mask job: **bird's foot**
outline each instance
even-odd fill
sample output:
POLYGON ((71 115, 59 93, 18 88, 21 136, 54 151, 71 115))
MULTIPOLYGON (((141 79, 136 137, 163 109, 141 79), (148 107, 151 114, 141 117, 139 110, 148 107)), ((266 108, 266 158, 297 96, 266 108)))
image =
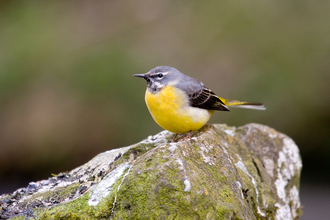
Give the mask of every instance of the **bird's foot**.
MULTIPOLYGON (((186 134, 187 135, 177 141, 178 142, 180 142, 188 140, 194 141, 191 136, 192 132, 190 132, 186 134)), ((172 143, 174 143, 176 138, 178 135, 178 134, 177 132, 171 142, 172 143)))
POLYGON ((188 132, 190 133, 186 133, 188 134, 177 142, 180 142, 188 140, 194 141, 191 136, 192 132, 188 132))

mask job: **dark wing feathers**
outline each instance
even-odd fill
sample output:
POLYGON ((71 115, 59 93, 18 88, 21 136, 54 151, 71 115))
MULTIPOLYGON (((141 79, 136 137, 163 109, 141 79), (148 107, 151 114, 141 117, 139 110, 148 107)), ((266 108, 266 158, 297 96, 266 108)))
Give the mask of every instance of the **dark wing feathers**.
POLYGON ((203 83, 195 79, 190 77, 183 74, 182 73, 182 78, 178 84, 176 84, 177 88, 178 88, 184 91, 189 97, 190 104, 191 106, 206 109, 212 110, 229 111, 229 110, 225 104, 209 89, 204 86, 203 83))
POLYGON ((199 91, 190 95, 189 94, 189 98, 191 106, 200 108, 212 110, 229 111, 226 105, 209 89, 205 87, 204 87, 199 91))

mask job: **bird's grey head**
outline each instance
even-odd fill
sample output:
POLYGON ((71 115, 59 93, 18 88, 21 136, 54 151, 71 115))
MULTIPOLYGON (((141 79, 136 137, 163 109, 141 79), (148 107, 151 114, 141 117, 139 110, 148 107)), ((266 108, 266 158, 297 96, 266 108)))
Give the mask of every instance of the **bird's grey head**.
POLYGON ((136 74, 132 76, 143 78, 145 79, 147 83, 148 89, 150 92, 155 93, 159 91, 164 87, 168 85, 175 85, 185 76, 181 72, 176 69, 172 67, 166 66, 159 66, 150 70, 148 73, 144 74, 136 74))

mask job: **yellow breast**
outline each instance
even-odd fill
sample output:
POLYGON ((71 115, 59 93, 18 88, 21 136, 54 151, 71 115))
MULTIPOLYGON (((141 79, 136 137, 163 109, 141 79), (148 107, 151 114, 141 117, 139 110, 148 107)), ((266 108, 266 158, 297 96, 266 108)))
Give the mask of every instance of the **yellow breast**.
POLYGON ((198 130, 207 123, 214 111, 189 106, 188 98, 184 92, 178 89, 173 86, 166 86, 155 94, 152 93, 147 90, 145 96, 145 100, 148 108, 155 122, 163 128, 174 133, 185 133, 198 130))

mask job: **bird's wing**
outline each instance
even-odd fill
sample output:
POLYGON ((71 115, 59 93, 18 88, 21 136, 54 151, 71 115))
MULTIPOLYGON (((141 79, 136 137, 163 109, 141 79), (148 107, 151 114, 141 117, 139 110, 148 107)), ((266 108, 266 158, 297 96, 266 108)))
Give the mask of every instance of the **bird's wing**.
POLYGON ((221 101, 219 97, 214 94, 211 90, 203 86, 202 89, 197 92, 193 93, 189 95, 189 99, 191 106, 200 108, 212 110, 229 111, 228 107, 221 101))

